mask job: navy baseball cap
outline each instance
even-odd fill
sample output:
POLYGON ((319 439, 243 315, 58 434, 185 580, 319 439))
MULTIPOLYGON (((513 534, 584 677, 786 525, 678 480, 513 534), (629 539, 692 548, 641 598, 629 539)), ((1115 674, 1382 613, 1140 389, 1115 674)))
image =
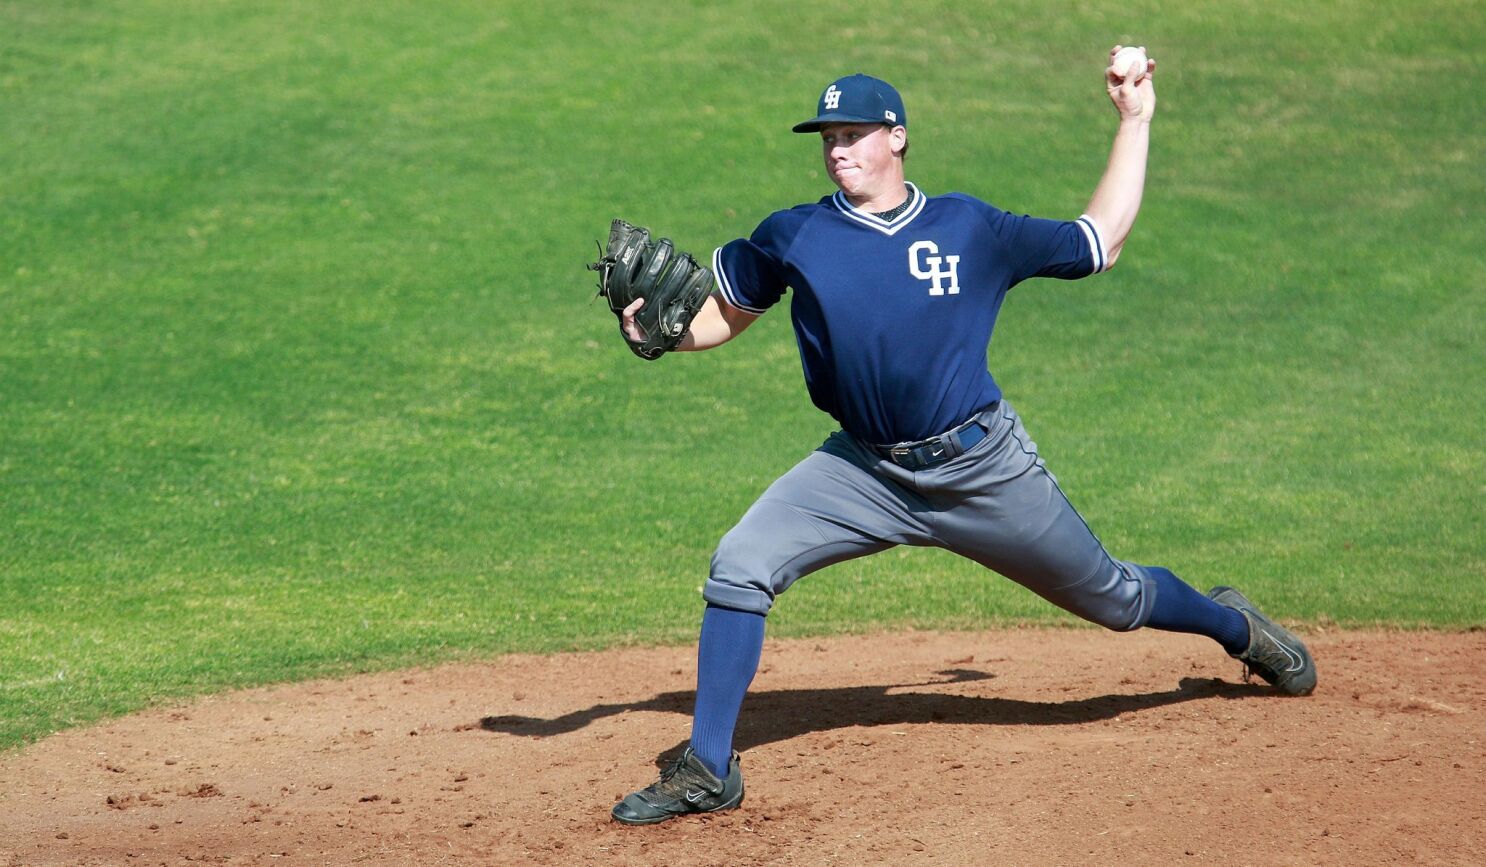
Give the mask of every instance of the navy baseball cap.
POLYGON ((880 123, 892 126, 906 126, 907 120, 902 100, 896 89, 886 82, 864 74, 859 73, 838 79, 827 87, 819 99, 817 116, 794 126, 793 131, 797 133, 815 132, 828 123, 880 123))

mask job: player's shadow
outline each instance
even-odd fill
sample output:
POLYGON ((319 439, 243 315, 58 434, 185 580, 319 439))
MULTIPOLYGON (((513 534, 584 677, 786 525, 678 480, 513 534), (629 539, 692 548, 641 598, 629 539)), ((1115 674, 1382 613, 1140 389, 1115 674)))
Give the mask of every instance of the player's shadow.
MULTIPOLYGON (((1159 707, 1214 697, 1235 698, 1273 692, 1253 684, 1236 684, 1216 679, 1183 678, 1175 689, 1161 692, 1108 695, 1054 702, 1028 701, 996 697, 962 695, 921 690, 993 678, 994 674, 966 669, 954 669, 936 672, 942 679, 913 684, 759 691, 748 694, 735 734, 735 747, 740 751, 809 733, 849 727, 939 723, 989 725, 1078 725, 1159 707)), ((691 715, 695 691, 669 691, 641 701, 595 705, 551 719, 513 715, 487 716, 478 725, 486 731, 532 737, 547 737, 576 731, 599 719, 628 712, 645 711, 691 715)))

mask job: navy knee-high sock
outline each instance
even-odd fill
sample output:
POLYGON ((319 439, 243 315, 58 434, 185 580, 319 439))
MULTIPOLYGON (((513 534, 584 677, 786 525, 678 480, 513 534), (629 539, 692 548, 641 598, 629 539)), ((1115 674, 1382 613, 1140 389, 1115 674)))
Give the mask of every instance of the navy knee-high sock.
POLYGON ((1156 566, 1144 566, 1145 571, 1156 581, 1156 595, 1147 626, 1161 630, 1205 635, 1217 641, 1231 654, 1241 653, 1248 647, 1249 629, 1246 619, 1236 610, 1213 601, 1183 581, 1168 569, 1156 566))
POLYGON ((742 702, 759 665, 765 630, 765 615, 709 605, 704 614, 699 642, 696 702, 690 743, 699 758, 717 777, 726 778, 732 750, 733 733, 742 702))

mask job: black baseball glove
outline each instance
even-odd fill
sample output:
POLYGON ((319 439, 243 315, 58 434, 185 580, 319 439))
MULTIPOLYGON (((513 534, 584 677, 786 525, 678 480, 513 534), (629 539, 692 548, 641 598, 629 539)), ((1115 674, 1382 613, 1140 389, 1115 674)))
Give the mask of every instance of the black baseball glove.
POLYGON ((713 273, 688 253, 677 251, 670 239, 652 240, 647 229, 617 219, 612 222, 607 247, 601 251, 599 260, 585 267, 599 273, 598 293, 605 297, 611 310, 620 320, 620 331, 632 351, 643 359, 651 360, 677 348, 714 285, 713 273), (635 315, 635 321, 644 335, 644 340, 636 341, 623 331, 623 310, 637 298, 645 298, 645 303, 635 315))

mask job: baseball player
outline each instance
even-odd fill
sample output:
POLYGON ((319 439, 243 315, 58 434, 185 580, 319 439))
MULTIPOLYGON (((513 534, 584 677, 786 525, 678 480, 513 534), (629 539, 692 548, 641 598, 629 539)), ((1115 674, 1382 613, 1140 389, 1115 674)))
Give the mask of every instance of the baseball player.
MULTIPOLYGON (((748 238, 731 241, 713 254, 716 285, 679 349, 709 350, 736 336, 793 290, 791 314, 809 394, 842 428, 770 486, 720 543, 711 562, 699 643, 697 692, 690 746, 653 784, 624 798, 611 813, 622 824, 652 824, 683 814, 734 808, 744 799, 743 779, 731 739, 741 704, 759 663, 766 617, 776 596, 799 579, 825 566, 902 545, 939 546, 976 561, 1081 617, 1116 631, 1150 628, 1207 635, 1283 694, 1305 695, 1315 687, 1316 669, 1304 644, 1230 587, 1217 587, 1204 596, 1165 568, 1118 560, 1105 550, 1049 472, 1023 422, 988 371, 986 348, 1008 290, 1031 277, 1080 278, 1106 270, 1119 258, 1141 203, 1155 98, 1152 60, 1121 75, 1107 68, 1107 92, 1120 117, 1107 167, 1082 217, 1066 222, 1012 214, 963 193, 930 196, 903 176, 909 120, 899 93, 884 81, 860 74, 837 79, 820 94, 815 116, 793 127, 796 133, 817 133, 835 194, 768 216, 748 238)), ((643 298, 625 309, 624 327, 630 331, 643 298)))

